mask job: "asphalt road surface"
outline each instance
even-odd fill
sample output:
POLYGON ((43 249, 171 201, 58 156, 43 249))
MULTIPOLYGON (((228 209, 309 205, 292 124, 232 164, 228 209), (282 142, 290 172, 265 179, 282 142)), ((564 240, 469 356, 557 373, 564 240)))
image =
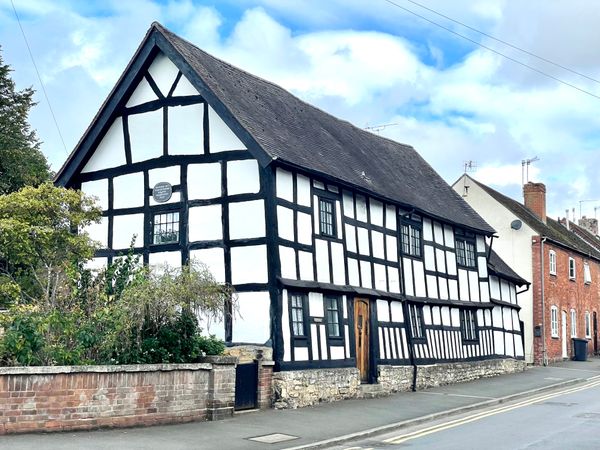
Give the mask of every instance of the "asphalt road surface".
POLYGON ((337 450, 400 449, 487 449, 565 449, 569 450, 582 449, 600 449, 600 379, 594 381, 494 407, 449 418, 422 426, 397 431, 332 447, 337 450))

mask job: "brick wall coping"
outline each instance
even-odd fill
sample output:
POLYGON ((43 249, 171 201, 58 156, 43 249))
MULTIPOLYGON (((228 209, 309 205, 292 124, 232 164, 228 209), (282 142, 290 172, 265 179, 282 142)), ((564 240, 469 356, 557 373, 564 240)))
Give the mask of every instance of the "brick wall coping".
POLYGON ((211 370, 214 365, 235 365, 238 358, 229 356, 208 356, 201 359, 205 362, 199 363, 177 364, 147 364, 125 365, 88 365, 66 366, 28 366, 0 367, 0 375, 39 375, 52 374, 75 373, 106 373, 129 372, 149 372, 162 371, 164 372, 182 370, 190 371, 211 370))

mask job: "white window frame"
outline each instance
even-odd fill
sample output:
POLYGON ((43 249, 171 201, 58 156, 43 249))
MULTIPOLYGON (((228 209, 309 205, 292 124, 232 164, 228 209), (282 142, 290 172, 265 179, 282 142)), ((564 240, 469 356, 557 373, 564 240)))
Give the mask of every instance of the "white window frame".
POLYGON ((577 337, 577 318, 575 309, 571 309, 570 311, 571 323, 571 337, 573 338, 577 337))
POLYGON ((553 305, 550 312, 551 314, 550 322, 551 324, 551 336, 555 338, 559 338, 558 321, 558 310, 557 306, 553 305))
POLYGON ((554 250, 550 250, 549 253, 549 274, 554 275, 556 275, 556 253, 554 250))
POLYGON ((589 311, 585 311, 585 337, 587 338, 591 338, 591 315, 589 311))
POLYGON ((584 262, 584 283, 587 284, 591 284, 592 279, 591 278, 591 272, 589 264, 590 263, 584 262))
POLYGON ((569 272, 569 279, 574 280, 576 279, 576 263, 574 258, 570 257, 569 258, 569 264, 568 268, 569 272))

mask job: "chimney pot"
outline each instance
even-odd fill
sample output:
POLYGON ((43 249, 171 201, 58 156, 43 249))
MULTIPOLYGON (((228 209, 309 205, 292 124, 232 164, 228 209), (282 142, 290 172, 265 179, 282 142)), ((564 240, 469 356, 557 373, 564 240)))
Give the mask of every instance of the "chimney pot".
POLYGON ((524 205, 545 223, 547 222, 546 215, 546 186, 542 183, 536 183, 528 182, 523 187, 524 205))

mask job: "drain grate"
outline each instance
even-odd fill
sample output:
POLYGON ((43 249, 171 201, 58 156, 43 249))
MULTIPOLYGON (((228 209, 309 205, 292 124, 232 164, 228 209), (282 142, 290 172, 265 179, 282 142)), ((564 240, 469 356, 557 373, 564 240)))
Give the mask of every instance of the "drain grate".
POLYGON ((271 434, 249 438, 247 440, 253 441, 270 444, 272 444, 293 440, 300 438, 298 436, 294 436, 281 433, 273 433, 271 434))

